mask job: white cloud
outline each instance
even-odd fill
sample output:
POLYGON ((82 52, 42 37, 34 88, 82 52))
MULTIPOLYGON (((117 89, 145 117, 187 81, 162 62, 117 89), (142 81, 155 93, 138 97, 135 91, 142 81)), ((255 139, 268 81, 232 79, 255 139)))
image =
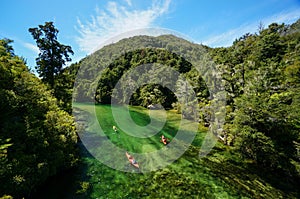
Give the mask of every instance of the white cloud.
POLYGON ((288 12, 283 12, 275 14, 269 17, 265 18, 260 21, 252 22, 254 23, 245 24, 237 28, 233 29, 230 30, 222 34, 213 36, 207 39, 202 43, 204 44, 213 47, 226 47, 232 45, 233 41, 237 39, 247 33, 254 33, 258 31, 259 24, 261 23, 266 27, 270 24, 275 22, 280 24, 281 23, 289 24, 294 22, 298 19, 300 18, 300 9, 298 9, 288 12))
POLYGON ((262 21, 263 24, 268 25, 274 22, 281 23, 289 24, 294 22, 300 18, 300 9, 298 9, 288 12, 284 12, 278 13, 274 15, 263 20, 262 21))
MULTIPOLYGON (((78 25, 77 29, 80 36, 75 39, 79 45, 81 50, 87 53, 91 53, 96 50, 102 44, 108 39, 116 36, 122 33, 138 29, 148 28, 154 26, 155 20, 164 14, 168 11, 171 0, 152 0, 152 4, 149 9, 141 10, 133 10, 128 7, 122 6, 115 2, 109 2, 106 6, 106 10, 102 10, 96 9, 96 16, 92 16, 91 20, 84 23, 78 18, 78 25)), ((130 7, 131 2, 130 0, 125 0, 130 7)))
POLYGON ((36 53, 36 54, 40 54, 38 53, 40 52, 38 47, 36 45, 29 43, 23 42, 23 46, 28 49, 36 53))

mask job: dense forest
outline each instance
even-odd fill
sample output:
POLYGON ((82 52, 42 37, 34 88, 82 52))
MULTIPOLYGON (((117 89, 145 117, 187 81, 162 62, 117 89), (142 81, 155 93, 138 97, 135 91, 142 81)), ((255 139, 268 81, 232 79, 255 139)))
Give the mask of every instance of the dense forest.
POLYGON ((14 54, 8 40, 1 40, 1 79, 1 87, 0 91, 1 99, 1 135, 0 139, 1 145, 1 167, 0 171, 1 185, 1 194, 9 194, 18 198, 22 196, 27 195, 50 176, 56 174, 59 170, 68 168, 75 165, 78 159, 76 151, 77 138, 74 121, 71 115, 59 107, 57 99, 53 95, 53 93, 42 81, 29 71, 22 59, 14 54))
POLYGON ((233 145, 243 158, 249 159, 262 166, 265 166, 271 169, 278 169, 283 170, 288 174, 292 176, 299 161, 299 62, 299 32, 295 31, 299 27, 299 22, 291 26, 272 24, 266 29, 262 29, 259 35, 255 35, 247 34, 235 41, 231 47, 214 49, 211 52, 215 61, 220 64, 220 70, 222 70, 223 78, 226 82, 226 90, 228 94, 227 105, 227 120, 224 129, 224 144, 233 145))
MULTIPOLYGON (((290 25, 274 23, 254 34, 248 33, 235 40, 230 47, 211 48, 207 46, 192 43, 172 35, 163 35, 158 37, 142 36, 125 39, 107 46, 76 63, 64 67, 70 59, 69 54, 73 53, 71 47, 60 44, 57 40, 58 31, 51 22, 29 29, 40 50, 37 65, 38 78, 30 71, 24 58, 15 55, 9 39, 0 39, 0 160, 0 198, 30 198, 48 178, 81 164, 80 142, 76 133, 76 126, 72 113, 72 96, 79 96, 74 102, 92 102, 96 104, 110 104, 113 90, 118 81, 127 71, 140 65, 154 63, 153 67, 169 66, 184 76, 193 87, 200 110, 199 118, 185 118, 199 121, 202 129, 208 129, 213 115, 208 108, 212 102, 211 92, 206 84, 208 80, 197 71, 191 60, 196 57, 202 57, 200 64, 210 68, 212 62, 221 75, 222 83, 226 92, 225 109, 226 113, 224 125, 215 135, 221 150, 225 151, 230 160, 244 168, 251 167, 268 176, 273 173, 288 186, 289 193, 284 194, 285 190, 278 185, 283 194, 281 197, 300 197, 299 184, 300 180, 300 32, 300 20, 290 25), (142 43, 143 49, 137 49, 133 47, 142 43), (90 87, 94 87, 94 92, 90 92, 90 87), (49 52, 49 48, 57 49, 49 52), (104 61, 102 57, 110 57, 104 61), (136 49, 131 52, 126 49, 136 49), (82 79, 76 80, 79 75, 82 79)), ((145 84, 137 89, 130 99, 120 99, 121 104, 127 100, 134 106, 146 107, 151 104, 159 104, 180 114, 182 108, 175 95, 166 87, 156 84, 145 84)), ((191 146, 191 151, 196 150, 197 146, 191 146)), ((151 173, 152 177, 159 174, 151 173)), ((143 194, 138 191, 134 194, 143 194)))

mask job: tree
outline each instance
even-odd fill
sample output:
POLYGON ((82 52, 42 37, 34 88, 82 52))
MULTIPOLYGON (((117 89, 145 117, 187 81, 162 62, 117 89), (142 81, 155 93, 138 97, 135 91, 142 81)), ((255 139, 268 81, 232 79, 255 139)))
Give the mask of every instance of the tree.
POLYGON ((37 71, 44 82, 49 84, 52 89, 55 83, 55 76, 60 73, 63 67, 67 62, 72 61, 68 54, 74 54, 70 46, 67 46, 59 43, 57 39, 57 35, 59 31, 54 27, 53 22, 46 22, 45 25, 41 25, 37 28, 29 28, 29 32, 30 32, 35 40, 40 51, 38 58, 36 58, 37 68, 36 66, 37 71))
POLYGON ((0 197, 6 193, 16 198, 22 198, 30 195, 30 193, 50 176, 55 174, 59 171, 73 166, 77 160, 76 146, 77 138, 74 121, 72 117, 58 107, 56 99, 52 96, 52 92, 34 74, 30 73, 23 60, 13 54, 13 49, 9 44, 11 40, 0 40, 0 134, 0 197))
POLYGON ((228 94, 226 111, 227 110, 226 122, 223 128, 224 140, 225 144, 233 145, 239 154, 246 159, 250 159, 258 165, 265 167, 285 171, 289 176, 294 174, 295 169, 293 165, 299 165, 299 110, 299 65, 299 46, 300 36, 299 32, 290 32, 284 24, 280 25, 274 23, 265 29, 262 28, 258 34, 251 35, 247 34, 236 40, 233 45, 227 48, 218 48, 211 51, 215 61, 218 65, 225 83, 225 89, 228 94))
MULTIPOLYGON (((140 87, 133 95, 130 99, 130 104, 146 106, 153 103, 161 104, 165 107, 170 108, 172 107, 172 103, 176 101, 176 96, 167 88, 171 88, 175 82, 171 81, 177 79, 176 75, 166 68, 160 65, 166 65, 171 67, 178 72, 182 74, 188 73, 192 68, 191 64, 183 58, 164 49, 145 48, 125 53, 125 54, 117 58, 110 64, 108 68, 104 69, 99 79, 95 99, 98 102, 103 104, 110 103, 113 89, 117 83, 128 70, 133 69, 144 64, 148 64, 148 68, 144 71, 144 75, 139 74, 141 69, 130 71, 130 77, 124 78, 127 80, 133 80, 130 82, 147 82, 151 79, 153 81, 161 81, 163 77, 164 86, 160 86, 154 83, 146 84, 140 87), (161 78, 159 74, 165 74, 161 78)), ((123 86, 123 97, 131 90, 127 83, 123 86)), ((191 77, 192 78, 197 79, 197 81, 201 81, 197 75, 190 74, 187 78, 191 77)), ((196 88, 198 92, 204 90, 203 84, 196 88)), ((87 58, 85 61, 94 59, 98 56, 93 55, 87 58)), ((126 98, 122 97, 119 102, 124 103, 126 98)))
POLYGON ((1 40, 0 41, 0 55, 4 55, 4 54, 8 53, 12 55, 14 55, 14 52, 12 46, 9 44, 13 42, 14 41, 6 38, 1 40))

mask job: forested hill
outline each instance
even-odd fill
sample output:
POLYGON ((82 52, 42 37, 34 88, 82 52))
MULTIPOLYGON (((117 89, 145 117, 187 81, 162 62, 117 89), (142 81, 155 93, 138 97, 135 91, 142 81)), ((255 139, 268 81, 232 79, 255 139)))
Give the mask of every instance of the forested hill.
MULTIPOLYGON (((146 36, 137 36, 119 41, 117 43, 106 46, 80 61, 80 63, 70 67, 81 68, 77 78, 77 83, 75 86, 75 93, 79 92, 78 94, 82 100, 95 100, 100 103, 109 103, 110 101, 111 90, 124 73, 130 69, 143 64, 158 63, 158 64, 172 67, 180 73, 187 73, 186 76, 193 77, 197 81, 195 87, 203 87, 202 83, 197 84, 202 81, 200 75, 187 60, 188 59, 192 60, 199 57, 206 57, 203 55, 207 54, 207 48, 201 45, 195 44, 181 38, 176 37, 172 35, 164 35, 156 37, 146 36), (97 87, 95 90, 97 96, 86 96, 91 85, 97 87), (103 85, 103 81, 109 82, 109 85, 103 85), (80 93, 81 90, 84 93, 80 93)), ((135 99, 133 104, 147 105, 142 102, 135 102, 139 99, 135 99)), ((148 88, 145 90, 153 90, 153 88, 148 88)), ((203 88, 197 88, 197 90, 203 90, 203 88)))

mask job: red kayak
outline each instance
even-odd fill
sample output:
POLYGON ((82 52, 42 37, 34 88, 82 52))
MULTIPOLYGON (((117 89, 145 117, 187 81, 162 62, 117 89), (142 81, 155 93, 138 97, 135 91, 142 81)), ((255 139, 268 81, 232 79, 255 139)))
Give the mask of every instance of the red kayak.
POLYGON ((165 138, 163 134, 161 137, 161 143, 162 141, 164 145, 167 145, 168 143, 168 141, 166 137, 165 138))
POLYGON ((126 156, 131 165, 132 165, 137 168, 139 168, 139 165, 131 155, 127 152, 126 151, 126 156))

